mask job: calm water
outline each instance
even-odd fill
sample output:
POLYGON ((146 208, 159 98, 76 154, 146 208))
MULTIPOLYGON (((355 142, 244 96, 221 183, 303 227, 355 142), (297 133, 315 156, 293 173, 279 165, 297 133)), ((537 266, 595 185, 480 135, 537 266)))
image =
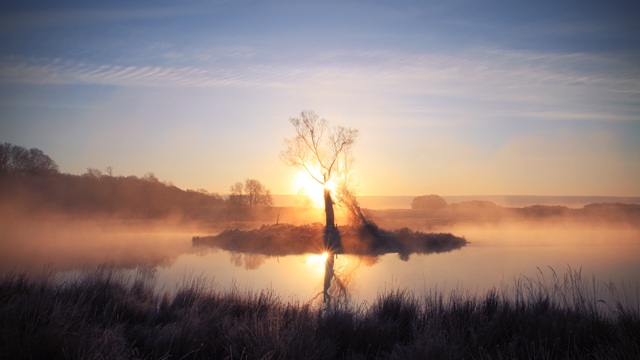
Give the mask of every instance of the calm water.
MULTIPOLYGON (((635 289, 640 278, 640 229, 589 228, 553 226, 537 227, 507 226, 488 227, 457 228, 454 234, 466 237, 470 244, 461 249, 446 253, 423 255, 412 255, 408 261, 401 261, 397 254, 390 254, 376 258, 340 255, 336 261, 336 273, 348 284, 349 294, 355 301, 369 301, 381 292, 399 288, 406 288, 418 293, 435 289, 447 291, 454 290, 480 294, 491 288, 513 287, 515 278, 522 276, 552 278, 552 268, 562 278, 570 268, 579 272, 590 282, 593 276, 600 280, 629 283, 635 289)), ((322 260, 316 255, 276 257, 235 253, 213 249, 178 256, 171 265, 157 267, 158 281, 169 291, 186 278, 205 277, 218 286, 243 290, 271 289, 282 297, 306 301, 321 293, 324 270, 322 260)))
MULTIPOLYGON (((395 253, 376 258, 340 255, 335 264, 336 273, 348 286, 348 292, 354 301, 369 301, 385 290, 406 288, 418 293, 435 289, 447 291, 458 290, 479 294, 493 287, 513 286, 515 278, 522 276, 535 277, 541 274, 550 279, 552 268, 562 277, 568 269, 581 270, 583 277, 589 279, 593 276, 602 281, 623 282, 636 290, 640 279, 640 228, 589 227, 552 225, 526 226, 522 225, 476 226, 450 228, 453 234, 465 237, 470 243, 461 249, 446 253, 423 255, 411 255, 408 261, 402 261, 395 253)), ((46 224, 36 227, 2 228, 0 234, 0 272, 49 269, 58 270, 86 269, 106 262, 132 267, 144 265, 155 269, 159 291, 173 292, 183 281, 203 278, 219 287, 243 290, 273 289, 281 298, 308 301, 321 293, 324 273, 323 261, 317 255, 274 257, 234 253, 208 248, 192 248, 191 241, 194 232, 138 231, 125 232, 106 226, 85 225, 72 227, 46 224)))

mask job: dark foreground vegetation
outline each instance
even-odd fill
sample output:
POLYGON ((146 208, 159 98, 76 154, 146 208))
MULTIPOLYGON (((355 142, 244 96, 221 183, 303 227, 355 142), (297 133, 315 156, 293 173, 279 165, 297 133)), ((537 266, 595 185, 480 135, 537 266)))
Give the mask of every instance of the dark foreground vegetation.
POLYGON ((75 278, 62 281, 51 275, 30 278, 25 275, 5 275, 0 281, 0 352, 4 358, 19 359, 107 358, 112 359, 224 359, 405 359, 409 358, 450 359, 640 359, 640 318, 638 305, 624 304, 624 297, 608 302, 601 301, 578 272, 571 271, 563 278, 554 277, 552 282, 526 278, 516 280, 513 295, 497 290, 484 294, 452 293, 446 296, 436 291, 418 296, 410 292, 398 290, 383 294, 371 304, 360 305, 336 304, 326 307, 319 304, 284 301, 272 292, 243 293, 236 290, 224 291, 213 289, 201 278, 188 281, 173 295, 155 293, 153 276, 143 270, 132 276, 112 267, 103 267, 75 278))

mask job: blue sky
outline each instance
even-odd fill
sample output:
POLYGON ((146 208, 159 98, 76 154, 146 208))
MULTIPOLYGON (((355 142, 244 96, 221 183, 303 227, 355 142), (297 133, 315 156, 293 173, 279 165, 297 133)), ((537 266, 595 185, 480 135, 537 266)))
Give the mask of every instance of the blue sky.
POLYGON ((640 196, 640 20, 640 3, 636 1, 187 1, 73 1, 27 2, 0 5, 0 141, 45 150, 59 165, 63 172, 81 174, 88 168, 113 167, 115 175, 142 175, 149 171, 179 187, 225 193, 233 182, 257 177, 275 193, 295 193, 295 173, 278 159, 283 140, 294 132, 287 120, 305 110, 313 110, 333 123, 360 129, 360 138, 355 148, 357 191, 362 194, 391 195, 443 194, 619 195, 640 196))

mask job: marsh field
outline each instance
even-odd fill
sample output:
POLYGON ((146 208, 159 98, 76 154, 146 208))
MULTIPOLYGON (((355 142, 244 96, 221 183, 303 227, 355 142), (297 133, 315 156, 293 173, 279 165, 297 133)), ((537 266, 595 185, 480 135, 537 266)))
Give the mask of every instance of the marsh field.
POLYGON ((0 347, 12 358, 318 358, 434 358, 438 359, 477 358, 637 358, 640 353, 640 226, 635 206, 565 207, 504 207, 484 202, 465 202, 463 206, 448 206, 448 213, 401 209, 370 209, 369 214, 380 228, 452 234, 467 241, 462 247, 420 253, 340 254, 335 258, 335 277, 340 285, 329 304, 322 299, 326 257, 321 250, 295 255, 271 254, 267 251, 240 251, 234 247, 197 244, 194 239, 219 234, 226 230, 247 231, 287 226, 314 227, 314 219, 322 219, 323 209, 275 207, 220 221, 186 221, 174 218, 148 220, 42 214, 28 217, 10 211, 3 219, 0 246, 0 315, 3 326, 0 347))

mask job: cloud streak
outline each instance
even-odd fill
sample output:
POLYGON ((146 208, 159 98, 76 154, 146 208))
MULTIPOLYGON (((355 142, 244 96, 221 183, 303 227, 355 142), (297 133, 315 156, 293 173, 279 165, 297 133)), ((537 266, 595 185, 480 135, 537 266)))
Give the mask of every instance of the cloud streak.
POLYGON ((50 61, 32 60, 30 61, 3 61, 0 67, 0 81, 8 83, 44 84, 89 84, 127 86, 156 87, 203 87, 248 86, 270 86, 274 84, 261 82, 254 76, 249 76, 226 69, 209 69, 194 67, 135 66, 99 65, 56 60, 50 61))
POLYGON ((533 118, 548 117, 596 119, 609 120, 638 120, 635 116, 640 110, 640 75, 640 67, 633 62, 624 58, 601 57, 590 54, 555 54, 495 49, 476 49, 459 54, 412 54, 383 51, 326 52, 308 60, 289 64, 281 60, 262 63, 255 59, 238 64, 175 67, 169 66, 131 66, 91 64, 71 61, 8 57, 0 59, 0 83, 52 84, 93 84, 129 87, 194 88, 261 88, 310 89, 317 91, 337 91, 347 96, 360 93, 375 93, 379 96, 399 98, 408 95, 426 99, 438 97, 459 101, 471 99, 468 105, 477 107, 479 103, 499 104, 508 114, 510 106, 517 106, 522 114, 533 118), (626 103, 624 107, 618 106, 614 114, 596 108, 604 109, 608 103, 626 103))

